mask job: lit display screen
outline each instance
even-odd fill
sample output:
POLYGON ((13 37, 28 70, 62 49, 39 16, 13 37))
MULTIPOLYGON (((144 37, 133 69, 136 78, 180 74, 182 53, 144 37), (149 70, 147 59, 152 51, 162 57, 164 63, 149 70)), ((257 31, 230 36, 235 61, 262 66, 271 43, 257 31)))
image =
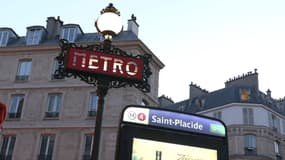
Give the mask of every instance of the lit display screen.
POLYGON ((163 142, 151 140, 137 138, 133 138, 132 156, 132 160, 217 160, 218 155, 217 150, 192 146, 177 144, 163 142))

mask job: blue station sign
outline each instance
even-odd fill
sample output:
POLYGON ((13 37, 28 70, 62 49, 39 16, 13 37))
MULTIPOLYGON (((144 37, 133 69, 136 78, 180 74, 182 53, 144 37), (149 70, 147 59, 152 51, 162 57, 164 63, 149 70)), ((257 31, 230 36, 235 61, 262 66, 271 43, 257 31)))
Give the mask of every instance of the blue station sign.
POLYGON ((153 108, 146 108, 133 106, 129 106, 129 107, 125 109, 123 113, 123 117, 122 121, 125 122, 157 127, 161 127, 161 128, 178 130, 182 131, 191 132, 209 135, 221 137, 226 137, 226 128, 224 124, 220 121, 208 118, 190 114, 184 113, 173 112, 168 110, 161 110, 153 108))

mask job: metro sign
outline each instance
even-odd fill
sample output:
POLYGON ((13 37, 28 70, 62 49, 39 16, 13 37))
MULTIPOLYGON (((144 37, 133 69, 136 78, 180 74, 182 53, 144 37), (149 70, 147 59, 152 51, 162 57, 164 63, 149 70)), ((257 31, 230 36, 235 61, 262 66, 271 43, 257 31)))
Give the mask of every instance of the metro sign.
POLYGON ((87 72, 93 74, 99 74, 101 75, 112 76, 120 78, 131 79, 135 80, 140 81, 143 79, 143 75, 144 63, 143 59, 141 59, 133 57, 127 57, 118 55, 110 54, 94 51, 81 49, 79 48, 70 48, 68 53, 66 57, 65 58, 65 67, 67 70, 71 70, 87 72))

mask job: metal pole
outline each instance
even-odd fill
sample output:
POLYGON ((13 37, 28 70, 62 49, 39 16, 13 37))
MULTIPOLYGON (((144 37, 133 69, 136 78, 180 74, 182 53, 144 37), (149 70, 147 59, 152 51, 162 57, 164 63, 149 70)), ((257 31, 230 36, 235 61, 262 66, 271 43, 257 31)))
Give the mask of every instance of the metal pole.
POLYGON ((94 160, 99 160, 100 142, 101 130, 103 113, 104 105, 104 99, 107 93, 109 85, 109 82, 103 79, 99 79, 97 84, 97 88, 98 104, 97 110, 95 127, 94 134, 93 142, 92 155, 91 159, 94 160))
MULTIPOLYGON (((110 81, 106 79, 99 78, 97 82, 97 91, 96 91, 98 98, 98 104, 96 117, 96 121, 94 135, 93 142, 92 155, 91 159, 94 160, 99 160, 100 142, 101 132, 102 120, 104 105, 104 99, 107 93, 109 87, 110 81)), ((109 40, 105 39, 103 45, 104 45, 103 47, 104 53, 109 53, 111 48, 111 40, 109 40)))

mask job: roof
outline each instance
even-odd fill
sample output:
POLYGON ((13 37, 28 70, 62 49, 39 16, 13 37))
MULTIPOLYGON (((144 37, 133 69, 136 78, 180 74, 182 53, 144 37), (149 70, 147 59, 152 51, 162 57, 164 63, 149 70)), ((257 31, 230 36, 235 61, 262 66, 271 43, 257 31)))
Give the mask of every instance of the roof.
POLYGON ((180 110, 183 108, 183 111, 187 112, 192 113, 198 112, 211 109, 228 104, 233 103, 242 103, 261 104, 285 116, 285 100, 276 100, 258 90, 256 87, 248 86, 229 86, 231 87, 226 87, 222 89, 204 94, 199 96, 193 97, 195 98, 185 100, 168 106, 162 106, 169 109, 180 110))
MULTIPOLYGON (((74 43, 78 43, 99 42, 100 40, 101 35, 99 33, 95 32, 93 33, 85 33, 81 35, 80 36, 79 34, 74 43)), ((114 37, 113 41, 122 41, 135 40, 139 40, 138 38, 133 32, 129 31, 124 31, 116 37, 114 37)), ((26 38, 27 37, 23 36, 9 42, 6 47, 27 46, 26 45, 26 38)), ((50 39, 44 38, 43 38, 40 43, 39 46, 44 45, 57 45, 59 41, 60 37, 58 36, 50 39)), ((32 27, 34 27, 33 25, 32 27)))

